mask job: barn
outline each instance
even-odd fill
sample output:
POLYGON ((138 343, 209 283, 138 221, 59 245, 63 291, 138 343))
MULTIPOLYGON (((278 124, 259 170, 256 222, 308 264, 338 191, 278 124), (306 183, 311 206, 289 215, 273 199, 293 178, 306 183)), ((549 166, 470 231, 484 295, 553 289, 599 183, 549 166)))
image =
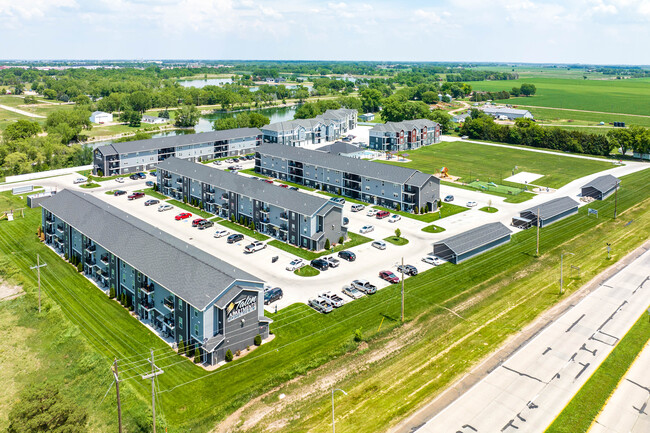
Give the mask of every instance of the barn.
POLYGON ((512 225, 519 228, 526 229, 532 226, 537 226, 538 219, 540 228, 544 227, 564 218, 577 213, 579 205, 576 201, 567 196, 554 199, 534 207, 521 211, 519 217, 512 218, 512 225))
POLYGON ((484 225, 459 234, 433 244, 433 254, 442 259, 457 264, 465 260, 508 242, 510 241, 511 233, 510 229, 500 222, 497 222, 484 225))
POLYGON ((620 180, 614 176, 607 174, 594 179, 581 188, 581 193, 582 197, 591 197, 596 200, 603 200, 613 193, 620 184, 620 180))

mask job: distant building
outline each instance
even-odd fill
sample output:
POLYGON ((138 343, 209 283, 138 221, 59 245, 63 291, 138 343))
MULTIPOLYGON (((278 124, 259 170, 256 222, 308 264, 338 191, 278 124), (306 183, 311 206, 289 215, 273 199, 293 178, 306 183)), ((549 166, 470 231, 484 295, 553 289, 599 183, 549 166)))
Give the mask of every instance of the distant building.
POLYGON ((468 113, 464 113, 459 115, 455 115, 452 117, 452 121, 456 123, 462 123, 471 115, 468 113))
POLYGON ((506 107, 489 106, 485 105, 485 106, 481 108, 484 113, 496 118, 504 120, 512 120, 520 118, 534 119, 533 115, 527 110, 510 108, 506 107))
POLYGON ((89 119, 92 123, 100 124, 109 123, 113 121, 113 115, 110 113, 108 113, 100 111, 96 111, 91 114, 91 115, 89 119))
POLYGON ((374 150, 383 151, 399 151, 416 149, 420 147, 440 142, 440 124, 427 119, 418 119, 413 120, 400 122, 388 122, 384 124, 376 124, 369 132, 369 147, 374 150))
POLYGON ((362 158, 365 154, 366 150, 356 145, 342 141, 336 141, 336 142, 321 147, 316 149, 318 151, 329 153, 329 154, 345 156, 356 158, 362 158))
POLYGON ((162 124, 167 122, 169 120, 160 117, 145 115, 143 115, 141 121, 142 123, 153 124, 162 124))
POLYGON ((620 179, 619 179, 612 175, 607 174, 594 179, 590 182, 581 187, 581 197, 591 197, 596 200, 603 200, 615 192, 615 191, 620 185, 620 179))
POLYGON ((375 118, 375 114, 373 113, 367 113, 359 115, 359 120, 367 122, 369 121, 373 121, 375 118))
POLYGON ((317 144, 335 140, 341 137, 350 130, 356 128, 357 124, 357 110, 349 109, 340 109, 336 110, 328 110, 312 119, 298 119, 290 121, 273 123, 260 128, 265 143, 276 143, 290 146, 299 147, 309 144, 317 144))

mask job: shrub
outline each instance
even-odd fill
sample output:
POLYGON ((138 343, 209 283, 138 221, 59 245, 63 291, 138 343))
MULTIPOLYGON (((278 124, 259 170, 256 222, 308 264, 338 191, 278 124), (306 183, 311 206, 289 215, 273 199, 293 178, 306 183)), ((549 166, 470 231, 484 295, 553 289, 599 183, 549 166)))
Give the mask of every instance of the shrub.
POLYGON ((77 269, 79 273, 83 272, 83 263, 79 262, 77 265, 77 269))
POLYGON ((178 353, 179 355, 183 355, 185 352, 185 347, 184 343, 182 339, 179 339, 178 348, 178 353))
POLYGON ((396 228, 395 231, 395 236, 398 238, 402 237, 401 236, 401 230, 398 228, 396 228))
POLYGON ((345 240, 344 237, 345 236, 340 236, 339 241, 338 240, 339 244, 343 244, 345 240))
POLYGON ((103 177, 103 170, 99 169, 97 171, 97 176, 102 177, 103 177))
POLYGON ((197 364, 201 363, 201 358, 200 351, 198 347, 196 347, 194 353, 194 363, 197 364))
POLYGON ((414 213, 416 214, 420 213, 418 211, 418 207, 416 207, 418 206, 414 207, 414 213))
POLYGON ((235 353, 235 355, 239 357, 240 355, 241 357, 241 351, 239 350, 238 349, 235 353))
POLYGON ((228 349, 225 355, 225 361, 227 362, 231 362, 233 359, 233 354, 231 350, 229 349, 228 349))
POLYGON ((250 230, 255 231, 255 225, 253 221, 251 219, 249 226, 250 230))
POLYGON ((239 224, 243 226, 244 224, 244 217, 242 216, 240 216, 239 220, 239 224))
POLYGON ((356 329, 354 333, 354 340, 355 342, 359 342, 363 340, 363 337, 361 329, 356 329))
POLYGON ((232 214, 230 216, 230 221, 234 223, 235 221, 235 216, 236 215, 232 214))
POLYGON ((397 212, 401 211, 401 205, 399 204, 397 204, 395 208, 397 212))
POLYGON ((428 213, 429 212, 429 208, 428 204, 426 205, 425 205, 424 209, 424 213, 428 213))
POLYGON ((109 293, 109 297, 110 299, 114 299, 116 295, 115 290, 116 289, 112 286, 111 285, 109 293))
POLYGON ((254 342, 255 346, 260 346, 262 342, 262 339, 260 334, 257 334, 254 338, 254 342))
POLYGON ((324 247, 325 251, 326 250, 330 249, 331 245, 329 239, 326 239, 324 247))

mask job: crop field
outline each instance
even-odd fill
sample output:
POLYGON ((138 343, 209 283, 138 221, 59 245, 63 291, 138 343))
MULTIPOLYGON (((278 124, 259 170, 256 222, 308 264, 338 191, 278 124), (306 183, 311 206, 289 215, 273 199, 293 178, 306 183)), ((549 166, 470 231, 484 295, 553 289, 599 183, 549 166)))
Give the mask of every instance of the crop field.
MULTIPOLYGON (((438 173, 442 167, 447 167, 451 176, 461 176, 461 181, 468 182, 478 179, 482 181, 503 184, 503 179, 511 176, 516 165, 518 171, 525 171, 545 175, 534 183, 538 185, 557 188, 577 178, 613 167, 612 163, 605 160, 599 161, 577 158, 573 158, 560 154, 556 155, 522 150, 515 148, 498 147, 462 141, 444 142, 407 152, 411 162, 403 163, 387 161, 382 162, 417 169, 426 173, 438 173)), ((513 186, 525 186, 513 184, 513 186)))
POLYGON ((647 116, 640 116, 612 114, 605 114, 563 109, 554 109, 531 107, 526 108, 533 114, 536 120, 546 123, 561 124, 568 126, 573 125, 587 125, 602 129, 606 132, 610 123, 617 122, 625 122, 626 126, 635 125, 650 127, 650 109, 647 116), (606 124, 600 127, 600 121, 606 124))
POLYGON ((537 87, 536 96, 512 98, 500 102, 517 105, 599 111, 613 113, 648 115, 648 99, 650 95, 650 79, 606 80, 585 80, 550 78, 537 78, 506 81, 494 81, 472 82, 472 89, 477 90, 494 91, 507 90, 525 83, 532 83, 537 87))
MULTIPOLYGON (((40 210, 27 210, 24 219, 0 223, 0 278, 25 287, 26 296, 0 304, 0 318, 9 320, 2 327, 11 337, 11 363, 0 357, 0 367, 14 369, 18 387, 45 378, 65 384, 65 392, 91 411, 91 431, 116 430, 115 399, 109 367, 114 357, 120 360, 123 413, 128 431, 136 431, 150 405, 150 383, 139 376, 148 369, 149 348, 153 348, 158 364, 165 372, 157 380, 157 414, 167 422, 168 432, 207 431, 231 412, 277 386, 282 386, 257 402, 264 406, 281 404, 277 394, 302 395, 306 398, 283 400, 289 407, 263 417, 264 426, 276 421, 281 431, 309 431, 324 432, 330 430, 328 389, 313 385, 314 375, 333 373, 333 382, 347 391, 350 396, 336 399, 340 413, 336 428, 342 432, 372 432, 382 430, 423 403, 558 299, 556 276, 544 270, 557 268, 559 251, 565 247, 578 252, 572 259, 581 268, 584 282, 645 240, 650 233, 649 190, 646 171, 625 177, 618 198, 619 220, 604 218, 613 211, 613 198, 592 205, 600 211, 601 219, 586 217, 586 210, 542 230, 542 256, 533 258, 535 239, 533 231, 517 233, 509 244, 456 266, 442 265, 406 280, 406 325, 399 326, 399 287, 393 286, 345 306, 328 315, 319 315, 304 305, 292 305, 276 314, 265 313, 275 320, 271 327, 276 339, 241 359, 209 373, 176 354, 117 303, 112 301, 36 238, 35 231, 40 222, 40 210), (46 308, 38 320, 35 316, 36 275, 29 269, 38 253, 48 265, 41 273, 46 308), (616 240, 613 260, 607 261, 603 245, 610 240, 616 240), (353 340, 355 328, 363 330, 363 346, 353 340), (27 350, 29 363, 19 362, 27 350), (295 376, 302 379, 286 383, 295 376)), ((567 283, 568 293, 582 284, 578 279, 567 283)), ((3 410, 10 403, 0 399, 3 410)))

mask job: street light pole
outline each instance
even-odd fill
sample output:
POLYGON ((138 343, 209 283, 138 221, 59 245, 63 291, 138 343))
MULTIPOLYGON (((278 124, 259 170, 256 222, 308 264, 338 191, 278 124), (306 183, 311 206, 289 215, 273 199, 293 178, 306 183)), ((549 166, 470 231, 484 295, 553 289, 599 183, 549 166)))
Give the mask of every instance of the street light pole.
POLYGON ((343 393, 347 396, 347 394, 344 390, 332 388, 331 394, 332 410, 332 432, 335 433, 335 421, 334 402, 334 394, 337 390, 343 393))
POLYGON ((561 260, 560 279, 560 294, 563 294, 563 256, 566 255, 574 255, 574 253, 570 252, 566 252, 568 253, 562 253, 561 256, 561 260))

